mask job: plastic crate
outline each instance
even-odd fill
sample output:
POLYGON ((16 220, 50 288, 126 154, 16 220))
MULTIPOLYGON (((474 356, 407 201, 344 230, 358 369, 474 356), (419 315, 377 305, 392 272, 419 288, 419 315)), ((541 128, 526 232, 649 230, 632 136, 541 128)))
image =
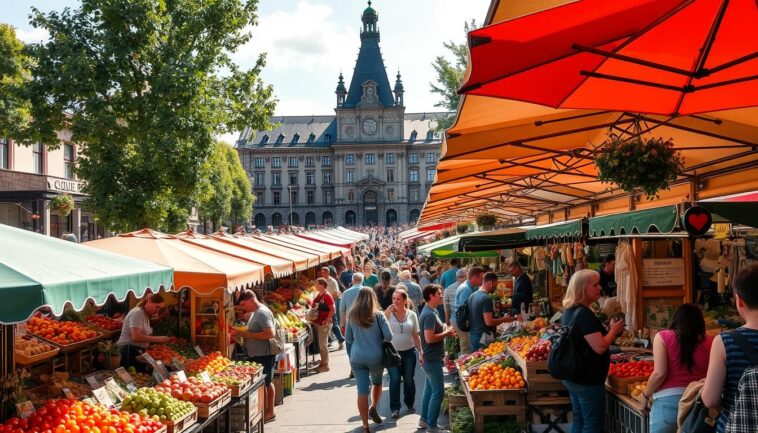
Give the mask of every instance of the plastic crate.
POLYGON ((649 433, 649 421, 647 412, 640 413, 636 410, 619 399, 612 393, 608 392, 606 395, 605 431, 608 433, 649 433))

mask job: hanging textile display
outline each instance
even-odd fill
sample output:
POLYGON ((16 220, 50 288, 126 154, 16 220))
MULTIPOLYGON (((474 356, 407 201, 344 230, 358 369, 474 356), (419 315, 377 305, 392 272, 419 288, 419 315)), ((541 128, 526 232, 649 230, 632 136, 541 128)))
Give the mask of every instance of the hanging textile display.
POLYGON ((638 325, 636 322, 636 303, 638 282, 637 279, 637 271, 632 250, 631 244, 625 240, 621 240, 618 245, 615 254, 616 259, 615 274, 615 278, 617 285, 617 297, 625 314, 626 329, 637 329, 638 325))

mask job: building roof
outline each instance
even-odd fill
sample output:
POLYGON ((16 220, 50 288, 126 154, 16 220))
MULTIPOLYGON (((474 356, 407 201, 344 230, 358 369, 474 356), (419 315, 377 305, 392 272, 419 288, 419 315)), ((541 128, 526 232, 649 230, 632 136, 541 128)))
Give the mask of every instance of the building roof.
MULTIPOLYGON (((273 148, 288 148, 292 147, 311 148, 328 147, 336 142, 337 133, 336 128, 336 116, 277 116, 270 120, 280 126, 270 131, 257 131, 247 128, 242 132, 237 142, 237 147, 258 148, 262 147, 273 148), (314 134, 314 140, 309 142, 310 134, 314 134), (295 135, 299 139, 294 142, 295 135), (332 138, 328 142, 327 138, 332 138)), ((436 119, 450 113, 438 112, 432 113, 405 113, 404 118, 404 142, 411 144, 440 143, 443 135, 439 132, 435 133, 431 130, 436 126, 436 119)))

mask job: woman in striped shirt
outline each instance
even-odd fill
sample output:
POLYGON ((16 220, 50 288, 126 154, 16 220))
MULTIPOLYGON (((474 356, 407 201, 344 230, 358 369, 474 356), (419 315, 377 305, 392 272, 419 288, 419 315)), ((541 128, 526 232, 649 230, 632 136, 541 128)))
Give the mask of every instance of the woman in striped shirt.
MULTIPOLYGON (((744 372, 750 365, 748 359, 729 332, 721 334, 714 339, 710 355, 709 366, 704 386, 701 392, 702 401, 708 408, 721 409, 717 425, 717 433, 724 433, 733 406, 735 401, 738 384, 744 372)), ((754 265, 742 271, 735 277, 734 286, 735 299, 738 312, 746 321, 746 325, 735 331, 741 333, 754 348, 758 351, 758 265, 754 265)))

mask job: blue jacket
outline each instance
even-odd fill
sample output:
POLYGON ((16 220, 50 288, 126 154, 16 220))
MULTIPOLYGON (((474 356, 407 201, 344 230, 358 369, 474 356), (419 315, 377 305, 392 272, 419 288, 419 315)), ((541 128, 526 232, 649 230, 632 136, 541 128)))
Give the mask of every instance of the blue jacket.
POLYGON ((386 318, 383 314, 377 312, 373 325, 366 328, 356 323, 347 323, 345 340, 351 349, 348 355, 351 363, 355 363, 374 366, 377 365, 381 366, 383 362, 383 352, 382 341, 392 341, 392 333, 386 318))

